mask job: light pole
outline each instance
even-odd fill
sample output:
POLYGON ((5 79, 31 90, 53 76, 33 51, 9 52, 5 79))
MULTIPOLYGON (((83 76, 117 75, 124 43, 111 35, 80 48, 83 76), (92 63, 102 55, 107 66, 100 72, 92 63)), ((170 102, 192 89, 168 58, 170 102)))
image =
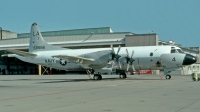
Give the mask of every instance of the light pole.
POLYGON ((2 28, 0 26, 1 32, 1 41, 2 39, 2 28))

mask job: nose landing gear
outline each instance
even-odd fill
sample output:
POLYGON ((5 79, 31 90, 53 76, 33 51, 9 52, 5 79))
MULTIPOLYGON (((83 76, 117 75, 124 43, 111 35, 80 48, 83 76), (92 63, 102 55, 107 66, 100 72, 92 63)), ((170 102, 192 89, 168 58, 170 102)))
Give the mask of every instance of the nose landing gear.
POLYGON ((167 79, 171 79, 171 74, 170 76, 169 74, 164 77, 167 79))
POLYGON ((165 78, 167 79, 171 79, 171 74, 170 76, 171 71, 165 71, 164 69, 165 78))

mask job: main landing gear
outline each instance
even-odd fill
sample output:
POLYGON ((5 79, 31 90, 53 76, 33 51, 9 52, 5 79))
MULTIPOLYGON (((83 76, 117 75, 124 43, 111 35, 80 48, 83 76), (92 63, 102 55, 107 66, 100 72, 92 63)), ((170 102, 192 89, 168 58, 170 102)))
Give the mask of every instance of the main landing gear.
MULTIPOLYGON (((97 80, 102 80, 102 76, 100 72, 96 73, 95 72, 92 79, 92 72, 90 70, 86 70, 87 73, 90 79, 97 80)), ((119 76, 120 79, 124 79, 127 78, 126 71, 124 70, 117 70, 116 73, 119 74, 117 73, 121 74, 119 76)))
POLYGON ((116 69, 116 73, 118 74, 119 72, 119 78, 123 79, 127 78, 126 71, 124 70, 116 69))
POLYGON ((124 73, 120 73, 119 78, 123 79, 127 78, 127 75, 124 73))
POLYGON ((96 80, 102 80, 102 75, 99 73, 95 74, 94 73, 93 79, 96 80))

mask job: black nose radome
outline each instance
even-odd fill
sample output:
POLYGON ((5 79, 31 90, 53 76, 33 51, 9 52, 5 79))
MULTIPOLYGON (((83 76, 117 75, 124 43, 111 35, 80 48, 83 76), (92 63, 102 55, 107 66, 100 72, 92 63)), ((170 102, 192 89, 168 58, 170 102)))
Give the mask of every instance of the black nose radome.
POLYGON ((183 65, 190 65, 194 63, 196 63, 197 59, 197 58, 189 54, 186 54, 185 59, 184 57, 183 65))

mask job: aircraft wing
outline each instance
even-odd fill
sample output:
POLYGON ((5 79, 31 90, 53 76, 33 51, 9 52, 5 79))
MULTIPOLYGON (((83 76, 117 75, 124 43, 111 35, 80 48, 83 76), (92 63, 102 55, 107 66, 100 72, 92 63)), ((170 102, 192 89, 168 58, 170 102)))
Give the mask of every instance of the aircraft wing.
POLYGON ((55 55, 51 57, 54 57, 59 58, 67 61, 71 60, 69 61, 77 61, 78 60, 86 62, 91 62, 95 61, 95 60, 91 58, 87 58, 76 56, 60 55, 55 55))
MULTIPOLYGON (((92 58, 87 58, 79 56, 75 56, 61 55, 53 55, 55 56, 51 56, 54 57, 64 60, 68 62, 73 62, 83 67, 84 68, 98 68, 98 69, 103 67, 105 66, 101 64, 103 63, 96 62, 98 61, 92 58)), ((106 64, 107 66, 107 63, 106 64)))
POLYGON ((33 53, 32 53, 18 50, 4 50, 6 51, 20 56, 27 57, 34 57, 38 55, 33 53))

